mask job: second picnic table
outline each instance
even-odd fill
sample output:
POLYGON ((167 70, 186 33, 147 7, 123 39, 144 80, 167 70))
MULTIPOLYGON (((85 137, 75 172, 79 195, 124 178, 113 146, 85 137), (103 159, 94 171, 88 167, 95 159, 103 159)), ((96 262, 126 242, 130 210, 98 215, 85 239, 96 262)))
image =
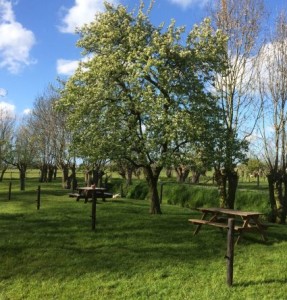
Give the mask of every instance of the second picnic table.
POLYGON ((209 225, 220 228, 228 228, 227 221, 226 223, 227 218, 239 218, 240 222, 238 225, 235 225, 234 230, 239 233, 236 243, 238 243, 243 233, 249 231, 254 231, 259 233, 264 241, 268 240, 265 234, 266 226, 262 224, 259 218, 264 213, 256 212, 250 212, 238 210, 222 208, 218 208, 214 207, 215 208, 198 208, 197 210, 202 212, 201 219, 189 219, 189 222, 196 225, 196 228, 194 232, 194 236, 198 233, 202 225, 209 225))
POLYGON ((75 200, 79 201, 79 199, 84 198, 86 204, 88 201, 88 199, 93 197, 93 193, 95 193, 95 198, 102 198, 103 200, 103 201, 107 198, 112 198, 112 193, 107 193, 106 190, 108 189, 101 187, 77 187, 77 190, 78 192, 76 196, 77 199, 75 200))
POLYGON ((85 198, 85 204, 88 200, 88 198, 92 198, 92 230, 95 230, 96 226, 96 201, 97 197, 103 197, 104 193, 106 190, 105 188, 91 187, 79 187, 77 188, 79 195, 77 198, 77 202, 81 197, 85 198))

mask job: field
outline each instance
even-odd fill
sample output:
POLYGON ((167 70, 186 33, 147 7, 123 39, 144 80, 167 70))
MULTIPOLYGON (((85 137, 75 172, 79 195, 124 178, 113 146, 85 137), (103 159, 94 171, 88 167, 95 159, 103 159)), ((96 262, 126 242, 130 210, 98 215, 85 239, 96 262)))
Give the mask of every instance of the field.
POLYGON ((186 221, 191 217, 198 217, 197 212, 187 208, 168 204, 164 201, 162 205, 163 215, 148 215, 149 202, 145 200, 119 199, 98 202, 96 231, 91 231, 91 203, 85 204, 67 196, 67 191, 60 188, 60 179, 53 183, 41 184, 41 208, 37 211, 36 204, 38 183, 35 177, 27 179, 26 191, 20 193, 17 179, 12 178, 13 184, 11 201, 7 196, 9 178, 0 184, 0 253, 1 257, 0 286, 0 299, 149 299, 286 299, 287 285, 287 266, 285 262, 287 242, 287 227, 283 225, 271 225, 268 230, 268 242, 263 243, 258 235, 247 234, 235 248, 234 271, 234 286, 228 287, 226 283, 226 262, 224 257, 226 249, 226 236, 216 229, 204 227, 198 236, 192 236, 193 226, 186 221))

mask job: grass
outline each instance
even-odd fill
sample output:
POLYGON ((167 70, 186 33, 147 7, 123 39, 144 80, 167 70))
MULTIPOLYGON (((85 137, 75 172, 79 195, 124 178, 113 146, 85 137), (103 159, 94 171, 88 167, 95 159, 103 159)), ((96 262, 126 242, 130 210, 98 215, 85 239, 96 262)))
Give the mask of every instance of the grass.
POLYGON ((97 227, 95 233, 91 229, 91 203, 85 204, 67 196, 67 192, 60 189, 60 183, 42 184, 41 209, 36 210, 37 182, 34 178, 27 180, 26 192, 20 192, 15 180, 13 184, 12 200, 7 201, 8 181, 0 184, 0 255, 1 259, 0 276, 0 299, 125 299, 286 299, 287 285, 287 267, 285 263, 287 240, 287 227, 282 225, 271 226, 268 230, 268 242, 262 243, 259 235, 247 234, 235 248, 234 271, 234 285, 230 289, 226 284, 226 262, 224 258, 226 247, 226 236, 214 228, 206 227, 196 236, 192 236, 193 226, 188 224, 188 218, 198 217, 197 213, 187 208, 165 204, 162 205, 163 215, 148 215, 149 203, 145 200, 116 199, 97 203, 97 227))

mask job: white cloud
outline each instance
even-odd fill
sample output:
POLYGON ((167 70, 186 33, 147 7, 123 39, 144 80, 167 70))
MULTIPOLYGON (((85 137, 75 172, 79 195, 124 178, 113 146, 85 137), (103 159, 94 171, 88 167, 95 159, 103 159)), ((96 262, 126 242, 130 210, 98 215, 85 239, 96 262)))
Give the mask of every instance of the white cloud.
MULTIPOLYGON (((75 28, 80 27, 86 23, 93 21, 96 13, 104 11, 104 0, 75 0, 74 6, 69 9, 65 9, 66 13, 62 21, 62 25, 59 30, 64 33, 75 33, 75 28)), ((119 4, 118 0, 110 0, 109 3, 114 4, 119 4)))
MULTIPOLYGON (((74 60, 58 59, 57 62, 57 73, 60 75, 70 76, 74 74, 79 65, 80 62, 84 62, 83 63, 87 62, 93 58, 95 56, 92 54, 84 57, 80 60, 74 60)), ((84 66, 82 70, 86 70, 84 66)))
POLYGON ((259 57, 260 62, 259 67, 260 74, 262 81, 268 82, 269 80, 276 82, 275 80, 282 81, 282 71, 285 75, 287 69, 286 64, 282 62, 282 60, 286 61, 285 54, 287 50, 287 39, 282 42, 278 43, 279 42, 268 43, 264 45, 261 50, 259 57))
POLYGON ((0 103, 0 113, 1 115, 5 114, 7 116, 11 117, 15 116, 15 109, 16 109, 15 105, 13 105, 9 103, 2 101, 0 103))
POLYGON ((24 110, 23 113, 25 115, 29 115, 32 111, 32 110, 28 108, 24 110))
POLYGON ((262 139, 261 138, 258 134, 252 133, 254 134, 249 135, 246 139, 248 142, 253 143, 251 142, 256 142, 262 139))
POLYGON ((5 97, 7 94, 7 90, 3 89, 5 88, 0 88, 0 97, 5 97))
POLYGON ((191 6, 196 6, 204 7, 204 6, 209 4, 212 2, 209 0, 170 0, 171 3, 181 6, 184 10, 185 9, 191 6))
POLYGON ((58 61, 57 59, 57 73, 61 75, 64 75, 69 76, 73 75, 78 66, 79 62, 80 61, 74 60, 59 59, 58 61))
POLYGON ((30 57, 30 52, 32 48, 35 43, 35 37, 33 32, 23 27, 20 23, 16 21, 11 2, 7 0, 0 0, 0 68, 5 68, 11 73, 17 73, 21 70, 23 66, 27 66, 34 62, 30 57))

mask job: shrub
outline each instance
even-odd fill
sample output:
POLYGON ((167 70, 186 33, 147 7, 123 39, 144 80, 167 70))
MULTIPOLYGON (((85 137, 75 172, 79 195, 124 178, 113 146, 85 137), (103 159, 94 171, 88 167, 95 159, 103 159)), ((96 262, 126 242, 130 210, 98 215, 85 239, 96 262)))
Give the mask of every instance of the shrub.
POLYGON ((257 210, 261 212, 267 213, 270 209, 268 202, 268 194, 269 193, 260 191, 244 190, 238 190, 237 196, 236 199, 236 208, 242 210, 247 210, 245 211, 252 210, 257 210))
POLYGON ((189 207, 191 208, 203 206, 218 206, 218 193, 216 188, 212 188, 208 187, 198 186, 183 184, 174 184, 172 185, 164 185, 163 190, 163 198, 167 203, 171 204, 175 204, 179 205, 183 207, 189 207))
MULTIPOLYGON (((199 207, 215 207, 219 206, 219 196, 217 187, 213 186, 194 185, 186 184, 181 184, 169 182, 165 182, 162 187, 163 191, 163 201, 169 204, 178 205, 184 207, 194 208, 199 207)), ((268 196, 268 191, 251 190, 243 189, 245 190, 239 188, 237 191, 235 204, 237 209, 248 211, 248 210, 255 211, 259 211, 265 213, 269 213, 268 196)), ((113 191, 124 192, 124 196, 128 198, 143 200, 148 199, 149 195, 149 190, 146 182, 142 180, 134 180, 134 184, 128 187, 122 183, 122 179, 117 181, 113 181, 113 191)), ((158 190, 160 195, 161 184, 159 185, 158 190)))
POLYGON ((126 196, 127 198, 143 200, 148 198, 149 190, 146 182, 142 181, 140 181, 128 187, 128 190, 126 196))
MULTIPOLYGON (((216 187, 210 187, 181 184, 166 184, 163 188, 163 198, 167 203, 172 204, 180 205, 184 207, 188 207, 192 208, 204 206, 215 207, 219 205, 219 196, 218 191, 216 187)), ((237 209, 249 211, 247 210, 257 210, 264 213, 268 213, 269 209, 268 200, 268 191, 243 190, 238 189, 237 191, 235 204, 237 209)))

